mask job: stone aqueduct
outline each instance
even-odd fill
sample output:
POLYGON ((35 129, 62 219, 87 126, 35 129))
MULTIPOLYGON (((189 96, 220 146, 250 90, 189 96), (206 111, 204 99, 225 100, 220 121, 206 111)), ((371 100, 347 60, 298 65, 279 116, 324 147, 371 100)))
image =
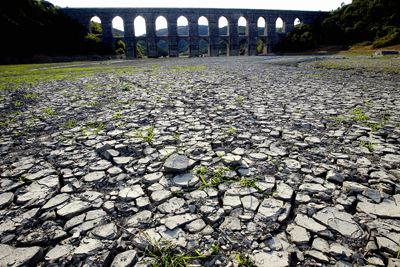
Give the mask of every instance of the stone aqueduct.
POLYGON ((199 44, 200 40, 205 40, 209 45, 209 56, 219 56, 219 43, 222 41, 226 43, 228 48, 228 55, 233 56, 239 55, 240 44, 243 42, 247 45, 247 55, 256 55, 256 49, 257 41, 260 40, 264 42, 267 53, 269 53, 284 35, 294 29, 294 21, 298 19, 305 24, 311 23, 319 17, 327 15, 327 12, 306 11, 272 10, 230 9, 173 8, 63 8, 62 11, 89 29, 91 20, 94 16, 100 18, 103 30, 102 36, 102 40, 113 47, 118 39, 124 40, 127 48, 126 53, 127 58, 136 58, 135 50, 136 42, 143 40, 147 45, 147 53, 149 57, 157 57, 157 43, 161 40, 167 41, 170 58, 179 56, 178 49, 178 44, 179 40, 185 40, 189 45, 189 56, 194 57, 199 56, 199 44), (160 16, 166 17, 167 22, 168 36, 156 36, 155 20, 160 16), (124 37, 114 37, 112 31, 112 19, 118 16, 122 18, 124 26, 124 37), (139 16, 144 17, 146 25, 146 35, 137 37, 134 31, 134 19, 139 16), (184 16, 188 21, 189 32, 187 36, 178 36, 178 30, 177 21, 180 16, 184 16), (199 35, 198 24, 198 18, 205 17, 208 21, 208 36, 199 35), (224 16, 228 22, 228 31, 226 35, 219 35, 218 19, 224 16), (243 16, 246 20, 246 35, 241 35, 238 31, 238 19, 243 16), (265 33, 259 34, 257 27, 257 22, 260 17, 265 20, 265 33), (284 32, 277 32, 275 27, 276 19, 282 18, 284 32))

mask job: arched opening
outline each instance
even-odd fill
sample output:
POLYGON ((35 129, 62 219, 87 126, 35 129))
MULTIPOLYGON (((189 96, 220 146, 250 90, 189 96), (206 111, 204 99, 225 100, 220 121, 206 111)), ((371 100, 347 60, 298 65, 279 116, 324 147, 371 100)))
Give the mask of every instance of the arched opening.
POLYGON ((145 19, 141 16, 137 16, 134 20, 134 26, 135 36, 137 37, 141 37, 146 36, 146 23, 145 19))
POLYGON ((137 58, 143 58, 147 57, 147 42, 143 40, 140 40, 136 42, 136 54, 137 58))
POLYGON ((124 37, 124 26, 123 19, 121 17, 117 16, 113 18, 112 23, 112 33, 113 37, 120 38, 120 37, 124 37))
POLYGON ((280 33, 284 33, 285 31, 284 24, 284 20, 283 22, 282 18, 278 17, 276 21, 276 32, 280 33))
POLYGON ((202 39, 199 42, 199 55, 202 56, 209 56, 209 51, 210 51, 209 47, 209 43, 206 40, 202 39))
POLYGON ((168 24, 166 18, 162 16, 158 16, 155 22, 156 28, 156 36, 159 37, 163 37, 168 36, 168 24))
POLYGON ((229 54, 229 47, 228 43, 224 40, 220 40, 219 43, 219 51, 218 55, 221 56, 228 56, 229 54))
POLYGON ((101 21, 99 17, 95 16, 92 18, 91 18, 89 26, 90 32, 91 33, 99 36, 102 35, 103 30, 102 27, 101 21))
POLYGON ((266 49, 265 40, 260 38, 257 41, 256 47, 256 51, 257 55, 267 54, 266 53, 266 49))
POLYGON ((301 24, 301 20, 298 18, 297 17, 294 21, 294 26, 302 25, 301 24))
POLYGON ((169 49, 168 42, 164 40, 159 40, 157 44, 157 57, 167 57, 169 54, 169 49))
POLYGON ((178 49, 179 57, 185 57, 189 56, 189 44, 186 40, 182 39, 180 41, 179 39, 178 45, 178 49))
POLYGON ((115 53, 119 55, 125 55, 126 53, 126 45, 124 41, 120 39, 115 42, 115 53))
POLYGON ((238 34, 244 36, 248 35, 247 34, 247 21, 243 16, 238 19, 238 34))
POLYGON ((260 17, 257 22, 257 28, 258 36, 265 36, 267 35, 266 26, 266 22, 264 18, 262 17, 260 17))
POLYGON ((200 36, 208 36, 209 34, 209 26, 208 19, 205 17, 203 16, 198 19, 198 31, 200 36))
POLYGON ((219 36, 228 36, 229 34, 229 26, 228 21, 225 16, 221 16, 219 19, 218 24, 219 32, 219 36))
POLYGON ((248 44, 246 39, 242 39, 239 43, 240 46, 239 51, 239 56, 243 56, 248 55, 248 44))
POLYGON ((180 16, 177 20, 177 30, 178 36, 189 36, 189 26, 187 18, 183 16, 180 16))

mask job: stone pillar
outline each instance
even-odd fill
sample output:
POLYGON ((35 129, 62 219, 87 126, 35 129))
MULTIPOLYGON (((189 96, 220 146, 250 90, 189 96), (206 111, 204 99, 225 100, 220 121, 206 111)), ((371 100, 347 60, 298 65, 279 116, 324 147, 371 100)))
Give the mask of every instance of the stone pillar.
POLYGON ((157 45, 156 41, 157 41, 155 26, 155 19, 153 15, 150 15, 145 18, 146 24, 146 38, 147 44, 148 56, 149 58, 153 58, 157 57, 157 45))
POLYGON ((248 32, 248 54, 249 56, 253 56, 257 55, 256 47, 257 45, 257 39, 258 33, 257 24, 257 20, 258 18, 253 17, 255 16, 249 16, 247 20, 248 26, 247 24, 248 32))
POLYGON ((267 53, 271 53, 273 50, 276 44, 278 37, 277 39, 276 25, 276 21, 277 17, 272 17, 272 16, 266 18, 266 22, 268 26, 267 29, 267 40, 266 49, 267 53))
POLYGON ((165 19, 167 19, 168 27, 168 33, 169 53, 169 57, 178 57, 179 53, 178 48, 178 41, 177 24, 177 20, 176 16, 170 16, 165 19))
POLYGON ((229 26, 230 46, 229 48, 230 56, 238 56, 239 54, 240 45, 239 44, 238 25, 238 18, 234 16, 228 18, 229 22, 229 26))
POLYGON ((102 41, 106 44, 110 46, 113 51, 115 48, 114 39, 112 33, 112 18, 110 17, 103 17, 102 24, 102 30, 103 28, 102 37, 102 41))
POLYGON ((289 32, 293 31, 294 27, 294 22, 295 18, 289 17, 285 17, 284 20, 285 18, 284 25, 285 33, 289 33, 289 32))
POLYGON ((210 50, 209 52, 211 57, 219 56, 219 35, 218 22, 218 18, 215 16, 210 16, 209 19, 209 34, 210 46, 210 50))
POLYGON ((128 16, 130 17, 125 17, 123 18, 124 24, 124 30, 125 32, 124 41, 126 45, 126 58, 128 59, 132 59, 136 57, 136 48, 135 37, 133 20, 133 16, 128 16))
POLYGON ((187 17, 189 26, 189 57, 198 57, 199 55, 199 41, 198 22, 198 18, 195 16, 190 16, 192 17, 187 17))
POLYGON ((74 19, 77 21, 83 26, 88 33, 91 33, 91 27, 90 29, 91 20, 90 22, 91 18, 92 17, 82 17, 84 18, 80 18, 74 19))

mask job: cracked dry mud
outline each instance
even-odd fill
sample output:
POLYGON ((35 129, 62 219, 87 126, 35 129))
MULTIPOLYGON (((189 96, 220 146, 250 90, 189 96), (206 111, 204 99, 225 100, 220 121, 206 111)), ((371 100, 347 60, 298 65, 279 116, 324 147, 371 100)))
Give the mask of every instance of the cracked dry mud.
POLYGON ((240 253, 250 256, 257 266, 400 266, 396 259, 400 238, 400 111, 399 76, 393 74, 317 69, 306 63, 293 64, 263 57, 213 58, 122 62, 114 64, 126 65, 126 72, 109 73, 69 80, 51 81, 10 91, 2 91, 1 114, 12 123, 1 126, 0 205, 0 266, 147 266, 152 260, 146 252, 146 246, 155 240, 169 240, 187 252, 197 250, 206 256, 190 263, 199 266, 237 266, 236 254, 240 253), (13 104, 25 93, 36 93, 37 97, 27 100, 19 108, 13 104), (211 255, 212 247, 220 250, 211 255))

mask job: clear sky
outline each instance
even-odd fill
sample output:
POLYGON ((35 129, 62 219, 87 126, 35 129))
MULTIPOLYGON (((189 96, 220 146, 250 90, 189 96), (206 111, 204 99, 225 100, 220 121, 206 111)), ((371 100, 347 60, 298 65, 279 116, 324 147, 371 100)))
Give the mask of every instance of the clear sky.
POLYGON ((313 10, 330 11, 339 7, 343 1, 346 5, 352 1, 350 0, 248 0, 244 1, 238 0, 111 0, 49 0, 49 2, 61 7, 198 7, 231 8, 269 9, 306 10, 313 10))
MULTIPOLYGON (((217 8, 237 8, 260 9, 274 9, 297 10, 301 10, 330 11, 340 7, 341 3, 349 4, 352 0, 245 0, 247 1, 237 0, 47 0, 50 2, 59 7, 179 7, 217 8)), ((139 22, 135 26, 135 32, 140 35, 144 33, 145 26, 143 22, 139 22)), ((112 26, 118 29, 123 29, 123 22, 117 20, 112 26)), ((159 28, 165 28, 167 25, 160 21, 156 26, 159 28)))

